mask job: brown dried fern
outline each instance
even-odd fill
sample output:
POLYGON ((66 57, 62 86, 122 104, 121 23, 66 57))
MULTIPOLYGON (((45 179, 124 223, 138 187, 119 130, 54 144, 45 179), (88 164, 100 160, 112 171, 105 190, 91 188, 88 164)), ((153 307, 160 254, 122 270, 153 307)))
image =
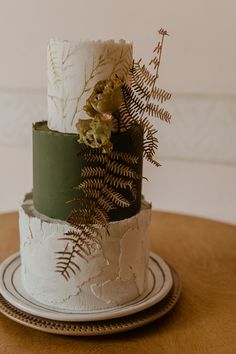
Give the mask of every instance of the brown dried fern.
POLYGON ((100 167, 91 167, 88 166, 84 167, 81 171, 81 176, 84 177, 94 177, 94 176, 98 177, 102 177, 104 174, 104 169, 103 169, 100 167))
POLYGON ((154 56, 148 64, 153 67, 155 73, 153 74, 146 66, 141 63, 141 59, 133 64, 131 71, 131 88, 124 84, 123 89, 124 100, 120 109, 121 121, 125 129, 129 129, 132 124, 137 123, 144 129, 144 140, 142 141, 136 142, 138 151, 142 150, 145 158, 156 166, 161 165, 153 158, 158 147, 158 141, 156 137, 157 131, 153 128, 151 123, 149 123, 149 118, 143 116, 147 114, 150 117, 155 117, 169 123, 171 118, 171 114, 158 104, 150 101, 152 100, 156 100, 162 103, 170 99, 171 98, 171 94, 157 87, 157 81, 159 77, 159 71, 164 39, 168 32, 161 28, 159 32, 161 39, 153 50, 154 56))
POLYGON ((134 155, 126 152, 118 152, 113 150, 110 155, 111 158, 115 160, 119 160, 127 162, 126 163, 135 165, 137 164, 140 157, 138 155, 134 155))
MULTIPOLYGON (((63 251, 58 251, 56 271, 60 273, 67 280, 81 268, 78 262, 79 258, 86 260, 101 247, 101 242, 104 232, 109 236, 109 220, 108 213, 113 209, 129 207, 137 197, 136 182, 140 177, 132 166, 137 164, 140 152, 150 162, 156 166, 161 165, 154 158, 158 146, 157 131, 146 116, 156 117, 169 123, 171 117, 169 113, 151 100, 156 100, 162 103, 170 99, 171 94, 157 87, 164 37, 168 34, 163 28, 159 32, 161 39, 153 50, 154 56, 148 64, 154 68, 154 74, 140 61, 134 62, 131 71, 131 87, 123 84, 123 102, 116 118, 121 126, 120 131, 129 129, 134 124, 139 126, 141 135, 133 137, 133 143, 136 148, 136 153, 132 154, 125 152, 113 151, 104 155, 101 149, 94 149, 86 147, 79 152, 89 164, 99 164, 99 166, 87 166, 82 169, 81 175, 84 179, 76 188, 83 196, 68 202, 78 204, 78 209, 73 209, 67 220, 72 229, 60 239, 68 243, 63 251)), ((99 57, 99 67, 104 66, 103 57, 99 57)), ((94 70, 99 69, 95 65, 94 70)))
POLYGON ((154 100, 158 100, 159 101, 162 103, 166 101, 171 99, 172 96, 171 93, 168 92, 162 89, 155 87, 154 86, 152 93, 152 97, 154 100))
POLYGON ((58 252, 56 270, 67 280, 79 270, 78 257, 87 260, 101 245, 100 241, 104 232, 109 236, 109 229, 108 225, 109 221, 108 212, 115 209, 129 207, 136 197, 137 193, 134 181, 140 178, 134 169, 126 164, 136 165, 138 158, 137 156, 126 152, 113 151, 109 154, 104 155, 100 149, 90 149, 85 151, 83 156, 90 162, 100 163, 102 166, 88 166, 83 168, 81 173, 83 180, 75 189, 83 193, 83 197, 79 198, 75 198, 67 203, 78 204, 78 209, 73 209, 70 214, 67 220, 72 229, 59 240, 68 241, 66 249, 58 252), (126 195, 123 195, 122 190, 129 190, 131 197, 127 199, 126 195))
POLYGON ((121 207, 129 207, 131 203, 130 202, 130 201, 125 198, 121 193, 117 192, 115 188, 105 186, 104 189, 105 192, 107 196, 116 206, 121 207))
POLYGON ((133 189, 133 185, 134 185, 132 180, 130 179, 125 179, 120 177, 116 177, 112 175, 107 174, 106 182, 112 186, 113 186, 117 188, 127 189, 128 187, 131 191, 133 189))
POLYGON ((149 115, 153 117, 157 117, 164 121, 169 123, 171 118, 171 116, 169 112, 160 107, 160 106, 153 103, 148 103, 145 108, 145 112, 149 114, 149 115))
POLYGON ((101 249, 100 239, 98 231, 89 225, 81 224, 79 232, 71 231, 67 233, 62 237, 58 240, 68 241, 65 250, 56 252, 58 254, 56 268, 56 272, 60 273, 67 281, 71 277, 71 273, 75 276, 76 271, 80 271, 80 267, 76 261, 79 257, 86 261, 91 254, 97 249, 101 249), (68 251, 68 247, 69 243, 71 245, 71 249, 72 250, 68 251))
POLYGON ((131 167, 129 167, 122 163, 119 163, 115 161, 109 160, 107 164, 107 171, 109 171, 115 174, 126 177, 134 179, 138 179, 139 176, 137 174, 131 167))

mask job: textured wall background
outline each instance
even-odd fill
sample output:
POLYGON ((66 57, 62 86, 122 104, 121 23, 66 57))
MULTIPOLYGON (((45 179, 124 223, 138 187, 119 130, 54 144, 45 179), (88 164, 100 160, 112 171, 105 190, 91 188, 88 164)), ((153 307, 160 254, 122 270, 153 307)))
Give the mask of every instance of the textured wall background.
MULTIPOLYGON (((159 131, 159 147, 158 158, 162 159, 178 159, 190 161, 200 161, 224 164, 236 165, 236 95, 211 95, 189 94, 175 94, 167 106, 173 117, 171 124, 167 124, 153 118, 153 122, 159 131)), ((0 123, 0 145, 5 145, 30 147, 31 143, 31 136, 32 122, 47 119, 46 95, 46 91, 33 89, 2 89, 0 92, 0 110, 1 114, 0 123)))
POLYGON ((0 0, 0 35, 1 45, 0 68, 0 159, 1 163, 0 186, 0 211, 16 209, 22 195, 31 188, 32 182, 31 159, 31 122, 46 118, 46 46, 49 38, 54 37, 76 40, 81 39, 93 39, 124 38, 133 40, 135 58, 143 57, 147 62, 155 43, 157 31, 160 27, 168 28, 170 35, 166 41, 160 75, 159 86, 173 92, 174 96, 168 107, 173 116, 173 120, 170 126, 157 122, 160 144, 159 157, 164 166, 155 170, 146 165, 146 174, 150 179, 150 183, 144 185, 144 191, 153 202, 155 208, 205 216, 236 223, 236 92, 236 79, 235 72, 236 52, 235 39, 236 31, 235 24, 236 2, 232 0, 219 1, 211 0, 148 0, 144 2, 132 0, 101 0, 97 1, 73 0, 0 0))
POLYGON ((235 0, 148 0, 142 1, 130 0, 22 0, 1 0, 0 23, 0 41, 1 45, 0 68, 1 87, 16 87, 41 88, 46 87, 46 46, 49 38, 54 37, 73 40, 86 39, 112 38, 117 39, 124 38, 133 40, 135 48, 135 56, 149 59, 153 47, 156 42, 157 31, 161 27, 167 28, 170 35, 166 43, 161 70, 160 84, 165 88, 171 88, 172 92, 183 93, 218 93, 232 94, 236 93, 236 82, 234 73, 236 58, 235 37, 235 20, 236 4, 235 0))

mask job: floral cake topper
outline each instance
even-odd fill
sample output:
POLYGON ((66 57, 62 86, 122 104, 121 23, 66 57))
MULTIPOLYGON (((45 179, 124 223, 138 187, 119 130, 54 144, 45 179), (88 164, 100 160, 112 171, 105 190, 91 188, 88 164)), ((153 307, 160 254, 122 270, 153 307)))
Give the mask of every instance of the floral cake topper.
POLYGON ((119 115, 119 109, 123 101, 122 82, 118 77, 113 79, 101 80, 96 84, 90 97, 87 99, 86 104, 83 108, 86 113, 93 118, 89 119, 80 119, 76 126, 80 136, 79 142, 84 144, 93 148, 102 148, 104 153, 108 152, 112 149, 112 145, 110 141, 111 133, 113 126, 113 119, 119 115))

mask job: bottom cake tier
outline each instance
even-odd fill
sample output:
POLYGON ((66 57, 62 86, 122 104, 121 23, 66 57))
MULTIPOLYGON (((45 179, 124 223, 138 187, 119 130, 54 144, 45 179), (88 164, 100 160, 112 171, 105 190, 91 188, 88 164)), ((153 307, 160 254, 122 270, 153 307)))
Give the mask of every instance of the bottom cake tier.
POLYGON ((147 283, 147 275, 149 256, 148 227, 150 222, 151 205, 143 200, 140 212, 134 216, 122 220, 109 223, 109 235, 103 230, 99 248, 94 248, 94 252, 86 257, 75 257, 76 269, 67 269, 70 275, 67 280, 60 273, 56 272, 56 265, 58 261, 58 251, 70 252, 70 245, 64 236, 72 227, 64 221, 49 218, 37 212, 34 207, 31 194, 27 194, 19 212, 20 236, 20 246, 22 269, 22 283, 27 293, 38 301, 56 308, 71 310, 89 310, 102 309, 121 305, 133 300, 145 291, 147 283))

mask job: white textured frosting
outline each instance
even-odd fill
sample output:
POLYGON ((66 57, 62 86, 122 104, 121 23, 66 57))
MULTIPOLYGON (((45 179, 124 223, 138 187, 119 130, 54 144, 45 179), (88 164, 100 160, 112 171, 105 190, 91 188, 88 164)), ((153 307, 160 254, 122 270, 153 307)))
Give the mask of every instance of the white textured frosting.
POLYGON ((149 257, 148 234, 148 228, 150 220, 151 207, 147 202, 143 202, 141 210, 137 215, 120 221, 109 223, 110 236, 104 236, 101 243, 102 247, 98 250, 86 261, 80 257, 77 261, 80 270, 67 281, 60 274, 55 272, 56 256, 55 251, 65 248, 67 241, 58 240, 71 228, 68 223, 46 217, 35 211, 32 200, 32 196, 28 194, 19 211, 21 261, 22 265, 22 282, 26 291, 39 302, 59 308, 77 310, 101 309, 124 304, 129 301, 133 300, 145 291, 147 279, 147 270, 149 257))
POLYGON ((117 75, 122 79, 127 80, 129 70, 132 64, 132 44, 122 40, 118 42, 111 41, 87 41, 75 43, 67 41, 62 41, 53 39, 49 41, 47 53, 48 69, 48 124, 49 128, 60 132, 77 133, 75 125, 79 118, 85 118, 87 114, 82 110, 87 98, 91 95, 94 85, 100 80, 104 80, 111 76, 117 75))

